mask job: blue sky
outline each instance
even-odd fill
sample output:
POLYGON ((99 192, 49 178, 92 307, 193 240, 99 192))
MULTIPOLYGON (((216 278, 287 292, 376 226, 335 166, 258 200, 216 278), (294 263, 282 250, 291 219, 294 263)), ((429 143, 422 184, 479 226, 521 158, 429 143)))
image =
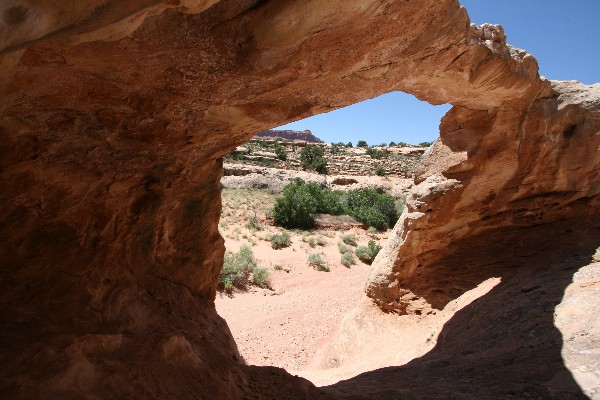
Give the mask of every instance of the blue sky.
MULTIPOLYGON (((589 84, 600 82, 600 0, 461 0, 462 4, 466 7, 472 22, 479 24, 486 22, 499 23, 504 27, 508 43, 526 50, 535 56, 540 66, 540 74, 550 79, 563 80, 576 80, 589 84)), ((435 107, 417 100, 413 96, 403 93, 390 93, 364 102, 282 126, 278 129, 309 130, 326 142, 356 142, 362 138, 370 144, 397 142, 417 143, 434 140, 438 135, 439 120, 451 106, 445 105, 435 107)))

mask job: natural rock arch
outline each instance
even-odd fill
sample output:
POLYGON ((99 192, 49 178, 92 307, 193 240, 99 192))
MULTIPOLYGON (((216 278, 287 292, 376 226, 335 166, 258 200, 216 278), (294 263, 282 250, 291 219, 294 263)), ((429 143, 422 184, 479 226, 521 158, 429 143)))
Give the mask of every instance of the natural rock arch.
MULTIPOLYGON (((218 232, 220 157, 258 131, 398 89, 433 103, 455 104, 441 124, 442 139, 432 148, 430 160, 418 178, 429 183, 414 195, 412 214, 404 217, 385 253, 394 263, 380 262, 367 292, 386 309, 405 311, 408 304, 393 282, 415 276, 416 267, 426 268, 425 262, 412 262, 435 247, 425 242, 407 248, 410 225, 427 229, 427 239, 445 237, 446 243, 493 229, 502 220, 525 225, 570 217, 598 215, 597 152, 586 151, 584 141, 598 143, 598 89, 541 81, 532 55, 506 46, 500 27, 471 28, 466 11, 455 1, 236 1, 152 0, 53 2, 11 0, 0 13, 0 89, 1 214, 2 357, 3 395, 13 398, 76 397, 239 398, 324 396, 312 386, 277 369, 242 366, 226 324, 215 314, 213 300, 224 248, 218 232), (518 155, 502 175, 502 184, 486 183, 496 158, 518 155), (533 215, 517 206, 519 199, 534 199, 540 207, 556 203, 551 212, 533 215), (473 212, 473 204, 484 204, 512 215, 508 220, 473 212), (542 140, 552 159, 531 159, 529 150, 542 140), (557 184, 537 184, 538 169, 549 167, 557 184), (565 163, 579 163, 575 174, 565 163), (446 223, 459 214, 450 231, 446 223), (592 100, 578 101, 587 92, 592 100)), ((447 301, 444 295, 424 298, 435 306, 447 301)))

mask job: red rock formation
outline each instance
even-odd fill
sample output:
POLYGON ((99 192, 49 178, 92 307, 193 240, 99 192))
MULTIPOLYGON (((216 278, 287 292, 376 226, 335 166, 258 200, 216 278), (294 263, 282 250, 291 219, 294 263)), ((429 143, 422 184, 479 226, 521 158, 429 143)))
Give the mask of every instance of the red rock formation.
MULTIPOLYGON (((476 269, 467 273, 449 270, 443 260, 454 255, 454 247, 463 242, 477 243, 477 237, 496 231, 505 231, 505 238, 512 237, 513 244, 505 243, 507 247, 492 263, 511 264, 508 260, 498 261, 515 252, 521 243, 519 236, 522 229, 568 219, 581 222, 600 223, 600 171, 600 135, 600 85, 590 87, 574 82, 552 82, 552 92, 534 98, 528 107, 518 111, 509 106, 485 111, 474 111, 456 105, 442 120, 440 138, 425 155, 425 160, 415 180, 418 184, 409 196, 407 207, 380 258, 376 261, 367 292, 383 309, 399 312, 428 312, 431 307, 440 309, 449 301, 483 281, 476 269)), ((546 244, 540 244, 541 248, 529 247, 531 253, 542 251, 546 244)), ((473 245, 472 252, 477 254, 477 245, 473 245)))
MULTIPOLYGON (((471 29, 465 10, 454 0, 309 2, 280 1, 148 0, 55 2, 11 0, 0 5, 0 182, 1 350, 2 357, 0 395, 6 398, 318 398, 322 395, 312 386, 277 369, 243 367, 225 323, 215 314, 213 300, 224 248, 217 227, 220 209, 219 180, 222 173, 220 157, 250 138, 255 132, 394 90, 403 90, 435 104, 449 102, 458 106, 443 120, 443 141, 432 150, 453 155, 453 175, 412 202, 429 203, 443 187, 454 205, 467 186, 488 175, 485 162, 470 164, 463 154, 482 158, 524 151, 545 139, 545 121, 572 140, 547 144, 562 155, 596 124, 589 113, 585 122, 569 110, 584 106, 560 108, 569 92, 539 80, 535 60, 524 52, 505 46, 498 28, 471 29), (476 136, 476 129, 492 132, 497 123, 512 128, 509 135, 476 136), (460 130, 465 138, 445 138, 460 130)), ((507 184, 530 184, 508 196, 499 191, 497 198, 517 201, 541 193, 535 181, 540 175, 522 176, 513 168, 534 168, 537 160, 529 152, 505 175, 507 184)), ((562 197, 552 216, 574 208, 576 195, 562 197)), ((569 174, 557 188, 578 190, 569 174)), ((555 168, 567 161, 560 156, 547 165, 555 168)), ((548 179, 563 179, 561 170, 549 172, 548 179)), ((447 217, 427 219, 427 223, 447 222, 447 217)), ((462 196, 464 210, 472 206, 462 196)))
POLYGON ((258 133, 255 137, 258 138, 280 138, 288 140, 292 140, 303 141, 310 143, 323 143, 323 141, 317 137, 309 130, 300 131, 288 130, 266 130, 258 133))

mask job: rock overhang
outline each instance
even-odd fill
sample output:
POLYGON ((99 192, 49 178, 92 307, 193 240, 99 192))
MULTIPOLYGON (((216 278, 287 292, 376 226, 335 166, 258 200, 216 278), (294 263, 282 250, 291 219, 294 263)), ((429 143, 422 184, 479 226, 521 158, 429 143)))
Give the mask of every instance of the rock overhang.
MULTIPOLYGON (((2 171, 2 262, 8 336, 20 345, 5 351, 23 368, 31 363, 23 354, 38 355, 42 366, 55 362, 49 351, 67 355, 51 373, 60 384, 49 385, 53 393, 118 393, 118 385, 101 388, 100 377, 118 383, 128 372, 114 373, 98 360, 115 359, 132 348, 122 345, 90 346, 97 334, 132 332, 141 336, 139 351, 161 344, 173 355, 173 343, 217 364, 227 364, 232 375, 220 386, 210 380, 203 382, 228 397, 238 396, 251 386, 246 377, 266 375, 239 367, 234 343, 211 305, 224 249, 218 232, 220 156, 249 139, 256 132, 398 89, 434 104, 449 103, 456 105, 441 122, 441 137, 432 148, 410 203, 420 207, 402 218, 375 269, 367 292, 384 307, 407 308, 390 282, 417 280, 414 271, 433 261, 421 255, 498 227, 525 226, 569 218, 597 218, 597 152, 590 151, 598 140, 598 88, 571 83, 551 83, 539 77, 534 57, 506 44, 502 29, 496 25, 471 26, 466 11, 455 1, 355 1, 339 3, 327 1, 160 1, 152 0, 56 2, 10 0, 1 11, 0 36, 2 171), (64 367, 83 360, 92 364, 90 380, 83 389, 64 367), (56 329, 87 340, 48 346, 57 336, 56 329), (523 209, 523 202, 536 205, 535 210, 523 209), (220 331, 224 338, 201 332, 220 331), (543 148, 545 157, 534 157, 543 148)), ((16 370, 2 372, 13 383, 26 376, 29 383, 12 393, 38 393, 47 380, 16 370)), ((193 358, 176 365, 157 356, 156 365, 199 372, 209 369, 193 358)), ((165 382, 166 392, 190 384, 185 377, 165 382)), ((146 361, 140 352, 132 362, 140 368, 146 361)), ((442 305, 448 296, 436 294, 431 302, 442 305)), ((152 370, 141 380, 153 381, 152 370)))

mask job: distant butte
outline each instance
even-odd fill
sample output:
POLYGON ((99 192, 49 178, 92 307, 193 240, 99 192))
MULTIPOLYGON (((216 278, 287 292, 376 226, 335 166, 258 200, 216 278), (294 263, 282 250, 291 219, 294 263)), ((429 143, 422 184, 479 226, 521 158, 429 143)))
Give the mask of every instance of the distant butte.
POLYGON ((297 131, 293 130, 266 130, 258 133, 255 137, 260 138, 279 138, 287 140, 302 141, 313 143, 325 143, 321 139, 312 134, 310 130, 297 131))

